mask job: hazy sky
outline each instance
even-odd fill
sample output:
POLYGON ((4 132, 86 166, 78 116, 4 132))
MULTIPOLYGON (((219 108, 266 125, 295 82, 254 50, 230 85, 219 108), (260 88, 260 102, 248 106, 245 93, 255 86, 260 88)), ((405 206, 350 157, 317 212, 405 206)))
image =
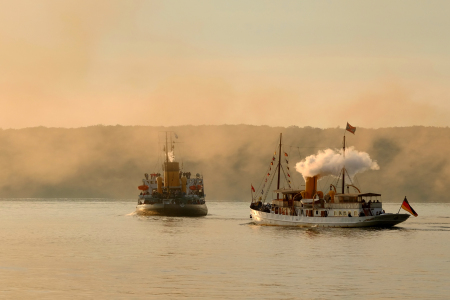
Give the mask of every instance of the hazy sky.
POLYGON ((0 128, 18 128, 34 126, 75 127, 99 124, 148 125, 253 124, 257 125, 334 127, 349 122, 354 126, 375 127, 421 125, 449 126, 450 115, 450 1, 230 1, 208 1, 58 0, 13 0, 0 2, 0 128))

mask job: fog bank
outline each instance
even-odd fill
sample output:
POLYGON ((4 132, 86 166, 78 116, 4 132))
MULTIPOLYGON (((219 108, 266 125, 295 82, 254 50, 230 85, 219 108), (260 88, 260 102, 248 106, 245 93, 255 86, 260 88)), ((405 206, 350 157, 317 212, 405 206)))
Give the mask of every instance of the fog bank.
MULTIPOLYGON (((319 129, 315 128, 253 126, 245 125, 222 126, 182 126, 169 128, 144 126, 96 126, 72 129, 38 127, 34 128, 0 130, 0 197, 89 197, 124 198, 135 199, 138 192, 137 187, 140 183, 144 173, 152 173, 159 170, 161 152, 158 144, 163 130, 175 131, 179 137, 174 153, 176 160, 182 162, 186 171, 203 173, 205 177, 205 191, 209 200, 250 200, 250 184, 257 185, 266 175, 265 171, 270 163, 279 138, 279 133, 283 133, 284 151, 288 153, 291 167, 322 149, 340 149, 344 128, 319 129)), ((356 135, 347 135, 347 145, 358 151, 366 152, 379 167, 378 171, 368 170, 356 176, 362 192, 380 192, 385 202, 400 202, 406 194, 411 202, 449 202, 446 191, 450 170, 448 154, 450 150, 450 128, 416 127, 370 129, 358 128, 356 135)), ((293 188, 303 188, 304 183, 301 173, 291 172, 293 188)), ((318 182, 321 189, 328 190, 330 181, 325 177, 318 182)))

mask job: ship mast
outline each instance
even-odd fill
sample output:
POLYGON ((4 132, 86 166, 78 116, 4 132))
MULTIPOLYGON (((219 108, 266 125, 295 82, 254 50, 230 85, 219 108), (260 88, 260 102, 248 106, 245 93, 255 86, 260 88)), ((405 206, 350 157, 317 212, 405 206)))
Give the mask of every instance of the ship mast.
POLYGON ((343 151, 344 161, 344 165, 342 171, 342 194, 344 194, 345 190, 345 133, 344 131, 343 146, 343 151))
MULTIPOLYGON (((164 169, 164 173, 168 175, 166 176, 164 177, 168 177, 164 179, 169 181, 169 174, 167 168, 168 170, 168 161, 169 163, 168 154, 168 144, 167 131, 166 133, 166 146, 165 148, 166 152, 165 150, 166 154, 165 152, 166 158, 166 164, 164 169)), ((169 186, 168 182, 166 183, 167 187, 167 191, 169 194, 169 186)))
MULTIPOLYGON (((282 137, 282 133, 280 133, 280 138, 279 151, 278 168, 278 175, 277 186, 277 190, 281 189, 280 188, 280 177, 281 161, 281 145, 282 137)), ((279 198, 279 193, 277 193, 277 201, 279 198)))
POLYGON ((165 149, 166 151, 165 150, 166 154, 165 152, 166 160, 166 167, 168 163, 168 144, 167 131, 166 133, 166 145, 165 149))

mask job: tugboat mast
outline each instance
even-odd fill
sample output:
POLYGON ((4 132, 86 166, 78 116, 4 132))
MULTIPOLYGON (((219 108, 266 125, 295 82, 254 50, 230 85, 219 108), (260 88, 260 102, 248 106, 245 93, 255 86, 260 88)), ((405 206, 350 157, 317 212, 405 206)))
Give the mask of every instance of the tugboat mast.
MULTIPOLYGON (((278 175, 277 186, 277 190, 281 189, 280 188, 280 177, 281 161, 281 145, 282 137, 282 133, 280 133, 280 137, 279 152, 278 169, 278 175)), ((279 199, 279 193, 277 193, 277 199, 279 199)))

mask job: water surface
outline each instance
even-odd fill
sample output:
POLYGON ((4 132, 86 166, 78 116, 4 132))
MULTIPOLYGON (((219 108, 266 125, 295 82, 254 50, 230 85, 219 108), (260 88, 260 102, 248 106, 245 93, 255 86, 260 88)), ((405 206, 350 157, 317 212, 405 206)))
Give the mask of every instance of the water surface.
MULTIPOLYGON (((248 202, 208 202, 210 215, 200 218, 158 217, 141 217, 134 214, 135 200, 116 201, 105 199, 1 199, 0 204, 0 298, 77 299, 93 298, 98 299, 292 299, 406 299, 447 299, 450 294, 450 204, 411 204, 420 216, 390 229, 291 228, 253 225, 249 217, 248 202)), ((386 212, 397 212, 399 204, 385 204, 386 212)))

